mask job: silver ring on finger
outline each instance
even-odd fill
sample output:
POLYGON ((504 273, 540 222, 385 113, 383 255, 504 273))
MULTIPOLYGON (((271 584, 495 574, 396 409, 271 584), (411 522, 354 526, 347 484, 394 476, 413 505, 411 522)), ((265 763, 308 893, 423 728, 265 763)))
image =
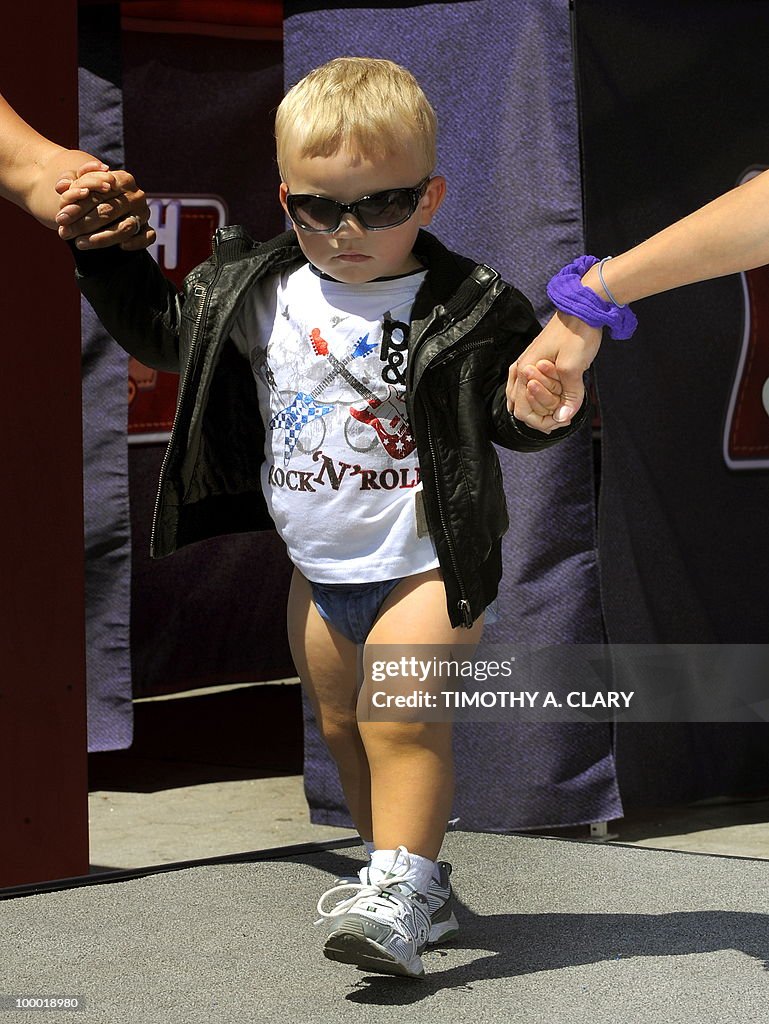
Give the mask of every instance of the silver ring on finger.
POLYGON ((130 237, 134 237, 139 234, 143 227, 141 219, 137 215, 133 214, 125 219, 124 223, 128 223, 129 221, 133 221, 135 226, 134 230, 130 237))

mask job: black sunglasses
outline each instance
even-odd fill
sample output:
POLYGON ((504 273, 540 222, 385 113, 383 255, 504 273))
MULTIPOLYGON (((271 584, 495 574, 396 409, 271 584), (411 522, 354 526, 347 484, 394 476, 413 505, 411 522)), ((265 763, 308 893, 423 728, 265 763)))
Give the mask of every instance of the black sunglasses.
POLYGON ((365 196, 350 204, 343 204, 326 197, 308 194, 287 194, 286 201, 289 215, 296 226, 307 232, 320 233, 332 233, 338 229, 343 216, 348 213, 353 214, 363 227, 369 230, 382 230, 402 224, 412 216, 425 192, 430 179, 429 175, 413 188, 396 188, 365 196))

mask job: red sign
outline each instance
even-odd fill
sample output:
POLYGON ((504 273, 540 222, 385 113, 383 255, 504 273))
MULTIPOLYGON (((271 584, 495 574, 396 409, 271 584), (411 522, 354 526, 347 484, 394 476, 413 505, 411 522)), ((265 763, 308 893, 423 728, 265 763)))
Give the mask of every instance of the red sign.
MULTIPOLYGON (((211 254, 211 239, 216 229, 227 222, 227 209, 223 200, 213 196, 162 196, 147 195, 151 212, 151 222, 157 234, 157 240, 149 250, 169 279, 180 289, 185 276, 211 254)), ((129 443, 147 443, 167 440, 173 423, 179 379, 178 375, 150 369, 132 357, 129 361, 128 399, 129 403, 128 429, 129 443)))
MULTIPOLYGON (((724 435, 724 458, 729 468, 737 470, 769 469, 769 267, 764 266, 742 273, 745 302, 743 342, 737 370, 731 393, 724 435)), ((766 168, 750 168, 742 177, 740 183, 748 180, 766 168)))

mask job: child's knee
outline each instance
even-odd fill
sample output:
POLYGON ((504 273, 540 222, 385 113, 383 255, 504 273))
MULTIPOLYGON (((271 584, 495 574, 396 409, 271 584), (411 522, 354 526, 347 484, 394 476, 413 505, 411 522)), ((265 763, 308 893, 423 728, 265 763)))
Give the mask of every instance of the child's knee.
POLYGON ((367 752, 376 752, 386 756, 397 756, 408 751, 431 751, 442 756, 451 756, 452 736, 450 723, 411 720, 360 722, 359 727, 360 734, 367 752))
POLYGON ((332 752, 342 751, 356 743, 360 743, 360 735, 354 709, 341 711, 337 710, 322 712, 317 724, 322 738, 332 752))

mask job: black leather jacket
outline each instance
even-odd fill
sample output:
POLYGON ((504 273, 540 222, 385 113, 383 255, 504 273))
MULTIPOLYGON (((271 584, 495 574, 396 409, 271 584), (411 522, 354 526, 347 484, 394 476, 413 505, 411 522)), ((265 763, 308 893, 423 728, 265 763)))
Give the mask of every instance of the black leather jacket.
MULTIPOLYGON (((292 231, 264 244, 255 244, 241 227, 227 227, 216 232, 212 257, 190 274, 180 295, 146 252, 127 253, 117 248, 76 254, 78 284, 106 327, 121 346, 149 367, 182 373, 176 415, 161 474, 152 535, 152 557, 162 557, 189 543, 223 533, 272 528, 259 480, 264 454, 264 429, 251 368, 230 339, 230 331, 248 289, 259 277, 305 261, 292 231)), ((540 330, 529 301, 491 269, 449 251, 431 235, 421 230, 413 252, 429 271, 415 301, 410 332, 406 400, 419 456, 427 524, 435 545, 446 588, 448 611, 452 624, 469 626, 495 597, 501 573, 501 538, 509 526, 499 460, 491 442, 520 451, 538 451, 577 429, 585 418, 585 406, 569 426, 548 435, 528 428, 507 413, 505 388, 509 366, 540 330)))

